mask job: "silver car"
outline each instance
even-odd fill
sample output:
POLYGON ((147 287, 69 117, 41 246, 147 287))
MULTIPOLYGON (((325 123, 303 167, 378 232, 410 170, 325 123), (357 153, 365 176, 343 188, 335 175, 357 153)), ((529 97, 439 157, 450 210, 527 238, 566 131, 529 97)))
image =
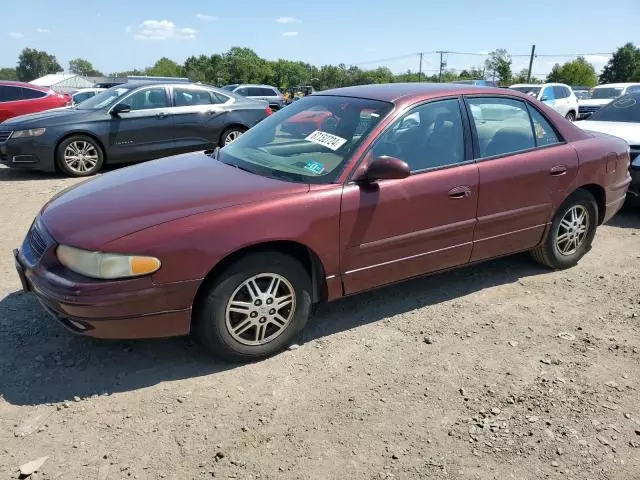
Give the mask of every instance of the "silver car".
POLYGON ((284 95, 275 87, 267 85, 239 84, 231 84, 222 88, 248 98, 256 100, 260 100, 268 102, 270 108, 275 111, 281 109, 285 104, 284 99, 284 95))

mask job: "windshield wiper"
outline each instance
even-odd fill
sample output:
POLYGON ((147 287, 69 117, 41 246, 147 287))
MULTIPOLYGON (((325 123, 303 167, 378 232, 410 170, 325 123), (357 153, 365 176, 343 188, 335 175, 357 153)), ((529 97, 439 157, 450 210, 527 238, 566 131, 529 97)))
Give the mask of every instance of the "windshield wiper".
POLYGON ((271 176, 276 178, 283 179, 291 181, 298 183, 301 183, 300 176, 293 173, 286 172, 278 170, 272 170, 269 172, 271 176))

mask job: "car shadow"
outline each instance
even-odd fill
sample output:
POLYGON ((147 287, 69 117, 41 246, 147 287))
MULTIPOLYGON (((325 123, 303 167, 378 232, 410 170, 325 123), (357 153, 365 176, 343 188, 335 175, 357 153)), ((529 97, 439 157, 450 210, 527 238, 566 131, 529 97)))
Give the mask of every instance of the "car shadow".
MULTIPOLYGON (((59 172, 45 172, 34 170, 14 168, 4 167, 0 167, 0 183, 16 181, 16 182, 46 180, 62 180, 69 179, 69 177, 59 172)), ((97 175, 122 168, 132 164, 118 164, 116 165, 106 165, 104 169, 100 171, 97 175)))
POLYGON ((625 205, 625 207, 617 214, 613 218, 607 222, 607 225, 620 228, 640 229, 640 208, 633 206, 629 205, 625 205))
MULTIPOLYGON (((8 403, 16 405, 35 405, 91 396, 134 390, 162 382, 215 374, 238 366, 216 360, 189 337, 172 339, 131 341, 102 341, 70 334, 48 317, 31 294, 15 292, 0 300, 0 334, 3 339, 3 347, 0 351, 0 393, 8 403)), ((440 303, 491 287, 515 282, 522 278, 541 274, 549 271, 532 262, 527 255, 518 255, 429 277, 412 280, 317 307, 300 341, 307 342, 376 322, 393 315, 440 303)))

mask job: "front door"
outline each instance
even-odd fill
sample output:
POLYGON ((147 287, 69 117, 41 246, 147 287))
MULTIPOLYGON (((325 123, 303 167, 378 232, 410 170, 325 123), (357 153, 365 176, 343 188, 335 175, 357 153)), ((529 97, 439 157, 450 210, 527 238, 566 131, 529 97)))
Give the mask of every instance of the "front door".
POLYGON ((162 86, 155 86, 137 90, 132 94, 123 98, 119 103, 127 104, 131 107, 131 111, 111 118, 109 128, 109 161, 116 162, 129 162, 147 160, 160 157, 174 153, 173 147, 174 137, 174 122, 166 88, 162 86))
POLYGON ((468 263, 471 253, 478 197, 478 170, 465 143, 466 126, 461 113, 459 99, 453 98, 423 104, 402 115, 377 141, 367 156, 368 160, 385 155, 391 155, 407 162, 412 172, 407 179, 379 181, 372 184, 346 184, 343 194, 341 218, 341 270, 345 292, 349 294, 431 272, 468 263))
POLYGON ((478 205, 478 222, 475 234, 472 261, 484 259, 533 248, 540 242, 555 209, 564 196, 578 170, 578 158, 574 148, 563 142, 546 118, 530 104, 519 99, 500 97, 476 97, 467 99, 475 140, 475 153, 479 170, 480 190, 478 205))

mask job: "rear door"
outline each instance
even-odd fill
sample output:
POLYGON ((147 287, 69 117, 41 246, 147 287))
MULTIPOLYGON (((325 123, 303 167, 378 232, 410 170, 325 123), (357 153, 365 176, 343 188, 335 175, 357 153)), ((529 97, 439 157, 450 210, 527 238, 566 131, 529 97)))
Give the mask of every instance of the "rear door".
POLYGON ((533 248, 540 242, 556 206, 561 202, 578 170, 578 157, 573 147, 565 143, 546 118, 528 102, 516 98, 479 96, 466 98, 474 136, 474 151, 479 170, 480 192, 478 203, 478 222, 475 233, 471 260, 475 261, 533 248))
POLYGON ((392 155, 407 162, 412 172, 410 177, 400 180, 379 181, 374 184, 346 184, 343 194, 341 220, 341 271, 345 289, 348 294, 431 272, 468 263, 471 253, 478 197, 478 169, 472 158, 470 145, 464 142, 468 127, 457 97, 428 103, 413 108, 394 122, 377 140, 365 161, 384 155, 392 155))
POLYGON ((152 86, 138 89, 125 97, 117 103, 131 106, 131 112, 121 114, 111 117, 110 121, 108 139, 110 160, 124 162, 146 160, 176 153, 173 113, 169 100, 169 94, 165 86, 152 86))

